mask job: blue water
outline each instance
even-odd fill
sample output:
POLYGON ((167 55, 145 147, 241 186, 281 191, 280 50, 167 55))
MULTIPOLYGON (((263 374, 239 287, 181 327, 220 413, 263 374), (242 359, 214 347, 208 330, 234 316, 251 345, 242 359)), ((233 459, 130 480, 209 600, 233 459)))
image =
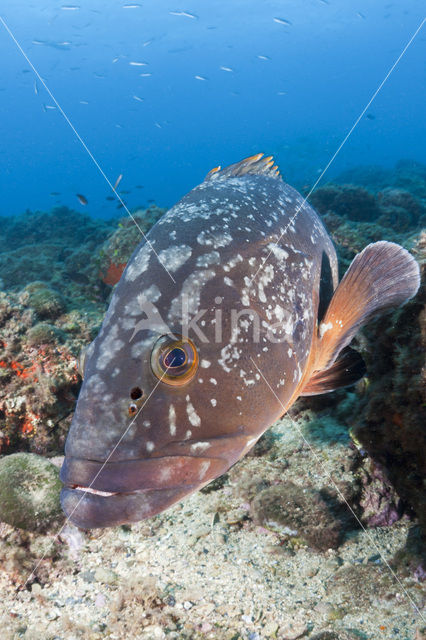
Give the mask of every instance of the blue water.
MULTIPOLYGON (((169 206, 200 181, 211 167, 228 164, 259 151, 273 153, 286 180, 296 185, 313 184, 425 16, 422 0, 395 2, 376 0, 280 0, 186 0, 182 5, 173 0, 112 1, 86 0, 77 9, 69 10, 70 2, 0 1, 0 14, 112 184, 123 173, 120 188, 131 193, 122 195, 130 209, 153 199, 161 206, 169 206), (284 19, 292 24, 277 23, 274 18, 284 19), (142 67, 129 62, 145 62, 142 67)), ((82 209, 95 216, 115 217, 117 203, 104 200, 112 193, 101 174, 58 109, 49 109, 54 103, 4 27, 0 23, 0 54, 2 62, 0 85, 0 214, 18 214, 27 208, 47 210, 57 203, 82 209), (76 193, 84 194, 88 201, 86 208, 77 202, 76 193)), ((426 162, 424 109, 426 94, 424 69, 426 32, 425 24, 325 175, 323 181, 354 165, 377 164, 389 167, 403 157, 426 162)))

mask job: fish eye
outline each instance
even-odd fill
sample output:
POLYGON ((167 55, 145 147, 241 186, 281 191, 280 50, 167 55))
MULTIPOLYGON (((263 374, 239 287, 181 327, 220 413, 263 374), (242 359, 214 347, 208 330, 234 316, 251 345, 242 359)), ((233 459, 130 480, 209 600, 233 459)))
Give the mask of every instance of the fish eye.
POLYGON ((192 341, 179 335, 174 334, 161 336, 154 345, 151 356, 151 366, 156 377, 166 384, 178 386, 183 385, 190 381, 194 376, 198 367, 198 354, 195 346, 192 341))

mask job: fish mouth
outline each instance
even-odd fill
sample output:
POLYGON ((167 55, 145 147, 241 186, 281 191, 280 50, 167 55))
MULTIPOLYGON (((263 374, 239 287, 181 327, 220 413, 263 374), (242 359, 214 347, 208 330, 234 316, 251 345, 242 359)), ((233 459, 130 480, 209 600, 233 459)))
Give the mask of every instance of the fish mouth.
POLYGON ((61 470, 60 477, 64 485, 61 491, 61 504, 67 518, 78 527, 85 529, 114 526, 135 522, 148 518, 159 513, 224 472, 224 461, 217 458, 182 456, 165 456, 163 457, 113 462, 104 462, 66 457, 61 470))
POLYGON ((106 497, 114 495, 116 495, 120 492, 112 492, 96 490, 89 486, 90 487, 85 487, 77 485, 71 485, 67 488, 74 490, 80 491, 86 493, 90 493, 96 495, 100 495, 106 497))
POLYGON ((199 485, 189 485, 180 488, 153 490, 137 490, 127 493, 98 491, 91 488, 65 486, 61 491, 60 497, 62 508, 68 520, 77 527, 84 529, 102 528, 134 523, 151 517, 163 511, 176 502, 198 489, 199 485))

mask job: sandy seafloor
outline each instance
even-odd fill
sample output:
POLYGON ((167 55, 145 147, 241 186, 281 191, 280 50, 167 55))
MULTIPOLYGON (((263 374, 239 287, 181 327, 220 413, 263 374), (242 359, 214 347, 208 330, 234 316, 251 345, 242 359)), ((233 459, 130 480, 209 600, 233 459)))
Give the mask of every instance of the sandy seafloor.
POLYGON ((282 472, 282 459, 286 460, 285 478, 303 486, 305 481, 319 487, 331 483, 330 474, 344 480, 349 471, 342 469, 348 444, 337 441, 325 448, 319 443, 308 446, 304 438, 304 426, 286 417, 274 427, 276 457, 246 457, 233 468, 226 484, 214 491, 195 494, 165 513, 139 524, 84 534, 68 524, 55 544, 54 532, 46 536, 25 533, 20 555, 15 544, 6 541, 13 530, 2 524, 1 556, 9 571, 0 571, 0 637, 41 639, 114 638, 186 638, 251 639, 271 638, 292 639, 307 637, 328 640, 386 639, 391 638, 423 640, 425 590, 415 577, 394 563, 395 557, 404 547, 412 522, 402 520, 394 526, 349 532, 338 550, 317 552, 300 543, 257 526, 246 517, 247 507, 236 489, 241 478, 282 472), (41 579, 22 590, 18 586, 26 579, 38 563, 37 572, 41 579), (40 564, 41 551, 48 552, 40 564), (385 561, 393 564, 392 572, 385 561))

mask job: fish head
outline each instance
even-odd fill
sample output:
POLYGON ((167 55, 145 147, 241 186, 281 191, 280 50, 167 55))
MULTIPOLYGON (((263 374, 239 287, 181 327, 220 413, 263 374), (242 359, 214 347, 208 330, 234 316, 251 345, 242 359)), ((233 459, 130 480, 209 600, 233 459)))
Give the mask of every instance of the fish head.
POLYGON ((180 269, 174 269, 174 282, 170 279, 148 244, 144 244, 131 259, 116 288, 99 334, 87 349, 82 364, 84 378, 65 448, 65 459, 61 474, 64 485, 61 496, 63 509, 72 522, 84 528, 101 527, 137 521, 152 516, 221 475, 254 444, 253 429, 266 410, 262 397, 240 376, 251 369, 249 346, 239 347, 240 331, 247 331, 249 326, 238 288, 223 284, 223 271, 217 268, 219 252, 203 246, 203 259, 180 246, 181 256, 171 248, 169 266, 182 262, 180 269), (229 327, 229 308, 240 309, 239 330, 229 327))
POLYGON ((253 446, 257 439, 283 412, 281 401, 268 391, 254 362, 260 365, 275 389, 290 398, 301 375, 294 351, 298 342, 305 358, 311 335, 298 304, 305 300, 305 285, 287 286, 290 315, 285 322, 284 310, 276 302, 285 278, 296 281, 299 271, 282 273, 285 262, 297 265, 302 253, 287 253, 269 244, 268 227, 276 217, 275 207, 282 195, 281 181, 271 159, 257 155, 224 170, 214 169, 203 182, 166 213, 150 230, 145 241, 137 247, 114 291, 99 334, 86 352, 83 383, 67 440, 61 478, 64 484, 61 497, 64 511, 71 521, 85 529, 138 521, 153 516, 223 473, 253 446), (291 346, 273 343, 265 335, 274 319, 283 334, 293 336, 291 346), (268 263, 256 281, 258 269, 266 258, 268 263), (270 309, 265 309, 266 301, 276 300, 270 309), (306 335, 297 338, 301 323, 306 335))

